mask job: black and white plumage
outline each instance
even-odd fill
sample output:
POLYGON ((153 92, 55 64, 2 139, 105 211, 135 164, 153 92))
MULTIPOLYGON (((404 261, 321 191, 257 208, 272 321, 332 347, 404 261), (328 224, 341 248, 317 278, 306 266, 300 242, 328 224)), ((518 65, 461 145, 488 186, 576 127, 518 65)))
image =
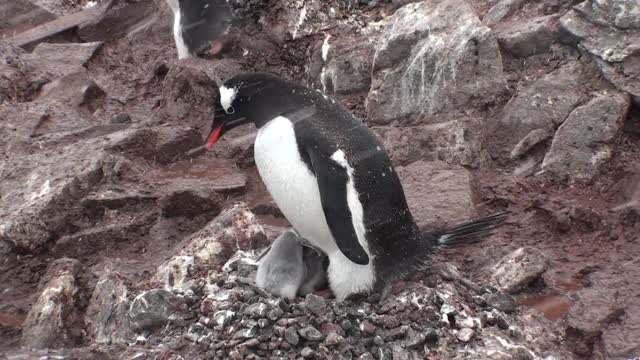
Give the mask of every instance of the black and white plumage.
POLYGON ((173 33, 179 59, 192 57, 207 49, 228 31, 232 18, 231 8, 225 0, 166 0, 174 15, 173 33))
POLYGON ((419 230, 408 207, 400 181, 384 148, 371 131, 347 110, 319 92, 269 74, 258 73, 238 75, 220 87, 219 108, 216 112, 207 144, 209 148, 227 131, 237 126, 251 122, 258 128, 254 149, 255 162, 262 179, 281 211, 298 233, 329 256, 328 276, 330 287, 339 301, 352 294, 371 291, 376 286, 386 287, 392 281, 413 271, 427 263, 431 254, 439 248, 471 242, 484 236, 505 220, 505 215, 497 215, 451 228, 424 232, 419 230))

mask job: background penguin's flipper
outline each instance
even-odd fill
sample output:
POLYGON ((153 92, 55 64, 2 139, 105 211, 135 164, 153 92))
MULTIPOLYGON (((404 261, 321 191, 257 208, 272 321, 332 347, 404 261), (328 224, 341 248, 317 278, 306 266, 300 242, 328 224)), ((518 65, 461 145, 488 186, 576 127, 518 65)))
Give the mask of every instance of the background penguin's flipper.
POLYGON ((369 257, 359 242, 353 225, 351 212, 348 205, 347 198, 347 183, 349 180, 347 170, 339 165, 324 154, 312 150, 307 152, 317 180, 323 209, 328 226, 341 252, 351 261, 360 265, 365 265, 369 263, 369 257))

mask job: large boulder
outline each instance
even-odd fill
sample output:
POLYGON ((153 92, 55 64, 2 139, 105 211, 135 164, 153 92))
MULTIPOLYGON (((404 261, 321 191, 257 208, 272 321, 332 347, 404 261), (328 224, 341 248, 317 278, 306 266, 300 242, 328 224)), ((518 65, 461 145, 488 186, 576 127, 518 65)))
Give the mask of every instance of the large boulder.
POLYGON ((603 164, 609 161, 612 156, 611 143, 622 128, 630 105, 628 95, 619 93, 603 93, 597 95, 588 103, 575 109, 558 129, 555 135, 550 148, 542 164, 542 169, 561 176, 569 175, 579 178, 592 178, 603 164))
POLYGON ((422 159, 427 161, 438 160, 453 164, 476 168, 487 163, 490 155, 483 148, 485 137, 485 125, 482 119, 464 116, 448 117, 442 121, 434 124, 401 127, 389 126, 380 126, 371 128, 381 139, 394 164, 399 165, 406 165, 422 159))
POLYGON ((572 111, 578 106, 585 96, 583 88, 585 75, 588 71, 578 62, 571 62, 536 81, 510 99, 503 110, 499 125, 496 129, 496 137, 500 139, 500 144, 505 152, 511 153, 517 147, 521 149, 517 151, 521 155, 529 149, 522 149, 522 145, 516 146, 526 138, 533 136, 532 132, 548 131, 553 132, 558 126, 562 124, 572 111))
POLYGON ((387 124, 393 120, 405 118, 418 114, 432 114, 452 110, 478 102, 489 103, 504 90, 505 84, 501 57, 497 41, 489 28, 483 26, 471 6, 464 0, 429 0, 403 6, 389 18, 381 34, 374 58, 372 86, 366 104, 368 116, 374 123, 387 124))
POLYGON ((563 35, 562 39, 569 44, 579 45, 590 53, 595 59, 604 77, 620 90, 630 93, 634 97, 634 101, 640 104, 640 54, 637 50, 640 42, 640 4, 634 0, 628 0, 600 1, 588 0, 576 6, 560 19, 560 28, 563 35))

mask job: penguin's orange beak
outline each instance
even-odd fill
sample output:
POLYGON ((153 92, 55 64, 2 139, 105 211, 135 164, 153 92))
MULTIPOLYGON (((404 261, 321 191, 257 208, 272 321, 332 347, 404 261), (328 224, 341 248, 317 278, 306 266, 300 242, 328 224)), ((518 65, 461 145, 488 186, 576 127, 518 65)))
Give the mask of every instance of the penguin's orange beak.
POLYGON ((214 127, 209 136, 206 145, 207 150, 211 151, 214 145, 218 140, 220 137, 222 128, 224 124, 221 124, 216 127, 214 127))

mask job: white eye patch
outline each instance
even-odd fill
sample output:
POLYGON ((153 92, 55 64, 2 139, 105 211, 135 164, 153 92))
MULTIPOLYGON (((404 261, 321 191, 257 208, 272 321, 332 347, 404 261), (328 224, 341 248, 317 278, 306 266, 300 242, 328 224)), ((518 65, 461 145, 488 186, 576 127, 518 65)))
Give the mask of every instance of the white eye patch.
POLYGON ((237 90, 234 88, 228 88, 223 85, 219 89, 220 97, 220 101, 221 105, 227 114, 229 114, 232 107, 233 102, 237 94, 237 90))

